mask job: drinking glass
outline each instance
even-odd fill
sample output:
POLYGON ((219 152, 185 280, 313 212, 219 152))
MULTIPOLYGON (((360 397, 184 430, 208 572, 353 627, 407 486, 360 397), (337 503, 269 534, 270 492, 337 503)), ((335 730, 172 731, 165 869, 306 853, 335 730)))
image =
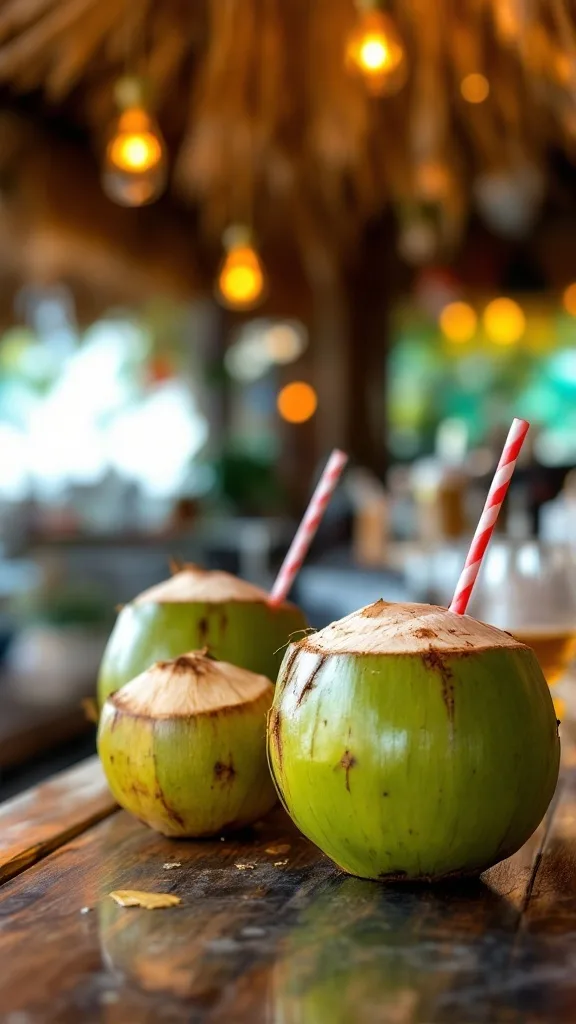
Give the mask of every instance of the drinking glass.
POLYGON ((508 631, 535 651, 548 684, 552 686, 564 675, 576 653, 576 550, 568 545, 544 544, 535 540, 513 542, 494 539, 486 552, 468 609, 469 614, 508 631))

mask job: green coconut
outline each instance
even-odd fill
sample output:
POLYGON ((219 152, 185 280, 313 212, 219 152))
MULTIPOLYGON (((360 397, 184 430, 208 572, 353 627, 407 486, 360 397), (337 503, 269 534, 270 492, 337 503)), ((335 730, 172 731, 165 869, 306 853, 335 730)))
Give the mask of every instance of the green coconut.
POLYGON ((166 581, 143 592, 120 611, 103 657, 98 680, 98 699, 101 706, 109 694, 117 690, 157 661, 173 658, 188 650, 207 647, 213 656, 272 679, 276 678, 285 646, 292 635, 305 629, 306 622, 302 612, 294 605, 286 602, 277 607, 271 606, 267 592, 226 572, 205 570, 188 564, 166 581))
POLYGON ((269 679, 224 662, 218 662, 200 652, 191 652, 172 661, 158 663, 110 696, 103 705, 98 729, 98 750, 110 789, 120 805, 152 828, 168 836, 198 837, 224 833, 250 824, 262 817, 277 800, 266 762, 266 717, 272 701, 273 686, 269 679))
POLYGON ((281 799, 301 831, 348 873, 371 879, 438 879, 451 875, 476 874, 518 850, 540 823, 554 792, 558 775, 560 748, 556 718, 550 693, 533 651, 499 629, 438 607, 419 604, 389 604, 381 600, 290 646, 280 670, 268 727, 269 762, 281 799))

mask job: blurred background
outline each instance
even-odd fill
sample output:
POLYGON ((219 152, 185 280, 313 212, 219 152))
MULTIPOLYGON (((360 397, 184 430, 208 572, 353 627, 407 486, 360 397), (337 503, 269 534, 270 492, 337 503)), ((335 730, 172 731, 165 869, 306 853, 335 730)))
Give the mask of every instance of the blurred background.
POLYGON ((97 665, 117 606, 167 574, 169 556, 226 569, 269 587, 326 456, 335 444, 350 453, 349 467, 293 594, 317 627, 377 598, 448 601, 512 416, 530 418, 533 426, 498 529, 509 544, 571 545, 576 519, 576 40, 576 12, 569 0, 436 0, 197 0, 0 0, 0 797, 14 791, 48 766, 69 762, 93 746, 93 732, 80 703, 93 692, 97 665))

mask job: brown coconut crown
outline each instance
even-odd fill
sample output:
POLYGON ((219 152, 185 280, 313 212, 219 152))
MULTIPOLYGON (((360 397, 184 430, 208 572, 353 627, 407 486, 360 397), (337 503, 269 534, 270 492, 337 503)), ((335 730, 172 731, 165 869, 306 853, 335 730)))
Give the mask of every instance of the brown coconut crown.
POLYGON ((208 648, 213 656, 271 679, 276 678, 281 661, 282 651, 291 638, 304 632, 307 626, 305 617, 296 605, 286 602, 275 607, 266 591, 225 572, 208 570, 192 565, 177 566, 172 577, 142 592, 121 610, 103 655, 98 682, 98 698, 101 706, 108 695, 118 690, 157 662, 178 657, 183 652, 208 648))
POLYGON ((121 806, 164 835, 196 837, 218 835, 249 825, 264 815, 277 800, 267 763, 265 737, 266 717, 275 691, 269 679, 225 662, 214 661, 203 651, 193 651, 169 661, 158 662, 108 698, 103 705, 98 734, 98 750, 110 788, 121 806))
POLYGON ((187 718, 203 714, 213 714, 251 704, 269 694, 271 702, 274 687, 269 679, 226 662, 217 661, 207 656, 205 651, 192 651, 171 661, 159 662, 127 684, 107 699, 117 710, 134 716, 158 719, 187 718))
POLYGON ((159 603, 182 603, 201 602, 214 603, 243 602, 250 603, 257 602, 268 603, 269 595, 265 590, 224 571, 216 570, 208 570, 189 563, 176 572, 171 578, 144 591, 133 600, 135 604, 152 602, 159 603))
POLYGON ((459 615, 439 606, 414 603, 391 603, 380 600, 357 611, 298 642, 296 646, 318 654, 425 654, 432 649, 441 653, 460 654, 506 648, 517 649, 526 647, 508 633, 466 615, 459 615))

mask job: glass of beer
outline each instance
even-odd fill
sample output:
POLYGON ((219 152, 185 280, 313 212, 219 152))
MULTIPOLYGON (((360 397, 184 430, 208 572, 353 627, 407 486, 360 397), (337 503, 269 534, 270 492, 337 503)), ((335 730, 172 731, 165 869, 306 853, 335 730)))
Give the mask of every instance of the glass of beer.
POLYGON ((516 543, 495 539, 487 550, 468 610, 470 614, 508 631, 535 651, 548 684, 552 685, 558 682, 576 656, 576 549, 566 545, 546 545, 533 540, 516 543))

